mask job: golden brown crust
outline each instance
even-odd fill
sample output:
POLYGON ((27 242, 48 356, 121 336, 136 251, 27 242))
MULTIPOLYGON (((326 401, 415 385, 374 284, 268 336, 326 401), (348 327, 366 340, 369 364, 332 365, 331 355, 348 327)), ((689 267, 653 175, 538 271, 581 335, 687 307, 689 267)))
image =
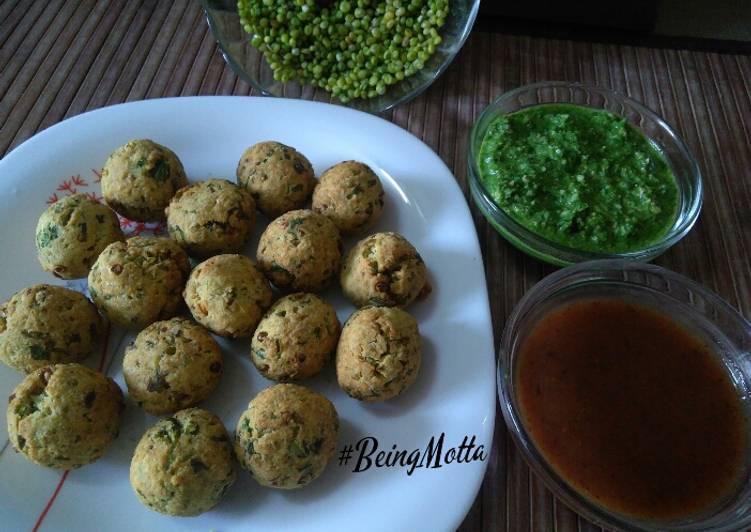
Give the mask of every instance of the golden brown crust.
POLYGON ((244 152, 238 164, 237 171, 238 184, 248 190, 256 201, 258 209, 269 218, 277 217, 285 212, 303 207, 312 193, 315 183, 314 173, 311 165, 307 158, 292 147, 273 141, 265 141, 253 145, 244 152))
POLYGON ((130 141, 116 149, 106 161, 101 174, 102 193, 107 204, 120 214, 132 220, 144 222, 162 221, 166 218, 164 211, 173 195, 178 189, 187 185, 187 179, 181 162, 173 151, 149 139, 139 139, 130 141))
POLYGON ((402 393, 415 382, 421 365, 421 340, 416 320, 406 312, 396 307, 368 307, 358 310, 347 320, 341 334, 336 353, 336 365, 337 379, 340 386, 350 396, 365 401, 382 401, 390 399, 402 393))
POLYGON ((16 388, 10 398, 7 413, 9 439, 16 450, 21 452, 28 459, 40 465, 58 469, 73 469, 92 462, 101 457, 118 434, 124 406, 122 393, 115 381, 78 363, 54 365, 38 369, 26 377, 16 388))
POLYGON ((130 482, 139 500, 150 509, 167 515, 182 516, 194 516, 205 512, 217 505, 237 477, 231 441, 220 419, 206 410, 192 408, 177 412, 174 416, 162 419, 146 431, 137 446, 130 467, 130 482))
POLYGON ((263 314, 272 303, 273 295, 267 279, 252 260, 242 255, 226 254, 212 257, 196 266, 191 274, 184 291, 184 298, 194 318, 201 324, 216 334, 233 338, 246 337, 252 335, 263 314))
POLYGON ((295 293, 282 298, 271 307, 259 324, 253 336, 251 344, 251 360, 262 375, 267 378, 281 382, 306 379, 318 373, 328 360, 331 353, 335 348, 339 336, 340 326, 335 310, 331 305, 316 295, 307 293, 295 293))
POLYGON ((104 333, 102 320, 94 305, 81 293, 62 287, 44 284, 29 286, 15 294, 10 300, 0 307, 0 360, 19 372, 29 373, 39 368, 53 364, 79 361, 88 357, 95 349, 104 333))
POLYGON ((366 237, 355 245, 346 256, 343 262, 340 277, 343 293, 357 306, 373 305, 405 307, 421 296, 423 297, 430 293, 430 287, 427 282, 427 270, 421 256, 410 242, 400 234, 392 232, 382 232, 366 237))
POLYGON ((384 206, 384 191, 378 176, 365 164, 355 161, 344 161, 333 166, 324 172, 314 190, 312 200, 312 210, 324 215, 333 221, 342 234, 356 234, 364 231, 376 223, 382 214, 384 206))
POLYGON ((95 304, 112 322, 128 327, 144 327, 157 320, 170 318, 176 314, 182 301, 181 293, 190 270, 189 260, 185 252, 171 239, 158 237, 150 238, 136 236, 121 242, 113 243, 104 250, 93 266, 88 278, 90 293, 95 304))
POLYGON ((239 420, 235 436, 235 452, 241 464, 261 485, 283 489, 295 489, 305 486, 319 476, 324 470, 337 445, 339 425, 338 416, 334 405, 322 395, 310 389, 294 384, 278 384, 259 393, 251 402, 239 420))
POLYGON ((166 211, 169 235, 191 255, 198 257, 207 257, 221 253, 235 253, 240 251, 250 234, 255 221, 255 201, 248 191, 226 180, 220 179, 209 179, 183 188, 177 191, 166 211))
POLYGON ((107 206, 91 199, 86 194, 75 194, 61 199, 49 207, 41 216, 38 221, 35 234, 35 240, 39 261, 43 269, 62 279, 72 279, 86 277, 92 265, 100 253, 110 244, 124 239, 117 215, 107 206))
POLYGON ((342 241, 336 226, 327 218, 310 210, 289 211, 276 219, 266 228, 259 241, 257 252, 258 265, 275 286, 285 290, 302 291, 317 291, 325 287, 338 272, 340 266, 342 241))
POLYGON ((192 406, 205 399, 215 390, 223 373, 222 351, 205 328, 185 318, 178 317, 165 321, 155 322, 140 332, 132 344, 126 349, 123 364, 123 373, 130 397, 142 408, 153 415, 164 415, 192 406))

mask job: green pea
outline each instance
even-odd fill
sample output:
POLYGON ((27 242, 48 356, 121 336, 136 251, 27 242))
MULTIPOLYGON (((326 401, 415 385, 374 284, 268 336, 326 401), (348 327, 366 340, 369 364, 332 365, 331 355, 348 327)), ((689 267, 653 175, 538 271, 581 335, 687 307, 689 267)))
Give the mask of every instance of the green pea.
POLYGON ((448 13, 448 0, 333 0, 323 7, 315 0, 238 0, 238 11, 244 31, 252 35, 250 43, 264 53, 276 79, 283 82, 295 80, 325 89, 344 102, 357 98, 371 98, 385 93, 388 87, 423 68, 441 41, 439 32, 448 13))

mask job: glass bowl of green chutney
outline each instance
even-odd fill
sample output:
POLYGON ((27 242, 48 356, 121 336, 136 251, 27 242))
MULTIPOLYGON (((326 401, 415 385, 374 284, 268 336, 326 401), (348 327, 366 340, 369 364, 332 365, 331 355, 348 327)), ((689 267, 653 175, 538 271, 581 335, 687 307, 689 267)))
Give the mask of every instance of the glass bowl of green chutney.
POLYGON ((590 260, 619 258, 646 262, 663 253, 687 234, 696 222, 702 205, 703 189, 700 168, 686 144, 662 118, 639 102, 609 89, 570 82, 542 82, 520 87, 503 94, 486 108, 474 125, 470 135, 468 162, 468 177, 471 194, 477 206, 492 226, 512 244, 529 255, 549 263, 562 266, 590 260))
POLYGON ((239 77, 263 95, 314 100, 343 105, 374 114, 385 112, 420 95, 447 69, 469 36, 479 10, 480 0, 434 0, 416 1, 387 0, 372 2, 361 0, 271 0, 255 3, 251 0, 201 0, 208 23, 226 62, 239 77), (264 9, 277 9, 277 14, 258 20, 257 33, 247 23, 249 13, 264 13, 264 9), (306 53, 311 53, 312 60, 296 61, 292 58, 306 53), (337 65, 346 65, 341 72, 330 72, 337 65))

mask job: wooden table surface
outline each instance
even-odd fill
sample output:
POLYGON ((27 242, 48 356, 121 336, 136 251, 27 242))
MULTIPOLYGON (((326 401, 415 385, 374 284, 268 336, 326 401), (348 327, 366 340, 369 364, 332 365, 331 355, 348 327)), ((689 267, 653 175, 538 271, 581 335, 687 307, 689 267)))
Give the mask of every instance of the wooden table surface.
MULTIPOLYGON (((750 317, 751 254, 751 57, 671 49, 660 49, 475 32, 447 72, 422 96, 386 114, 386 118, 415 134, 442 157, 466 193, 466 153, 468 132, 474 120, 491 99, 518 85, 545 80, 571 80, 611 87, 644 102, 674 126, 699 160, 707 192, 700 220, 689 236, 655 262, 684 274, 711 288, 750 317)), ((248 95, 254 92, 225 65, 197 2, 144 0, 1 0, 0 13, 0 154, 4 154, 37 132, 64 119, 89 110, 121 102, 168 96, 229 94, 248 95)), ((460 530, 470 531, 598 530, 557 501, 528 469, 506 433, 500 412, 484 485, 460 530)), ((497 235, 470 202, 484 257, 496 343, 511 309, 528 288, 553 269, 522 254, 497 235)))

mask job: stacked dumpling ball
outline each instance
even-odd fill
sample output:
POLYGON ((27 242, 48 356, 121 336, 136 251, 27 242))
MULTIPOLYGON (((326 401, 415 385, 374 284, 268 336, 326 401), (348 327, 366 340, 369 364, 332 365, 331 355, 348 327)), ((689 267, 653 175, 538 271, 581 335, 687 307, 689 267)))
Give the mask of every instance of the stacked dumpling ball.
POLYGON ((413 245, 400 234, 392 232, 384 232, 369 236, 357 243, 344 259, 340 275, 340 279, 343 292, 357 307, 368 305, 393 306, 404 307, 430 292, 430 286, 427 280, 427 271, 424 261, 413 245))

